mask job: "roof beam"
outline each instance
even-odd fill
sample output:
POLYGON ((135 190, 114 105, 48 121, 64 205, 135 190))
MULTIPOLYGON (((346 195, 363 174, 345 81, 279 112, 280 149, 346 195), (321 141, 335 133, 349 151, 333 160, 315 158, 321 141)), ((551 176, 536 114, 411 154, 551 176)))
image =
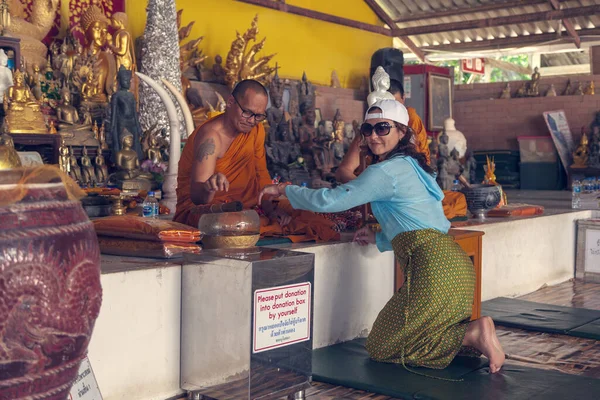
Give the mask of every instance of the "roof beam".
MULTIPOLYGON (((484 50, 502 49, 512 47, 523 47, 531 45, 541 44, 556 40, 566 42, 574 40, 569 36, 565 35, 557 37, 557 33, 540 34, 516 37, 500 38, 489 40, 455 43, 445 45, 422 47, 425 52, 434 52, 438 51, 445 52, 462 52, 484 50)), ((591 29, 583 29, 578 32, 584 36, 590 35, 591 36, 600 35, 600 28, 595 28, 591 29)))
MULTIPOLYGON (((397 26, 391 18, 375 0, 365 0, 366 4, 370 7, 381 20, 388 25, 391 29, 397 26)), ((398 37, 421 62, 425 63, 427 62, 425 54, 410 38, 406 37, 398 37)))
MULTIPOLYGON (((565 28, 567 32, 573 39, 576 47, 579 48, 581 47, 581 40, 579 36, 571 22, 567 19, 562 19, 562 23, 565 28)), ((561 5, 559 0, 548 0, 548 1, 552 6, 554 10, 559 10, 561 9, 561 5)))
POLYGON ((443 32, 477 29, 542 21, 560 20, 565 18, 587 16, 594 15, 600 13, 600 4, 591 6, 579 7, 575 7, 566 9, 516 15, 476 20, 471 20, 448 23, 423 26, 419 26, 397 29, 393 30, 393 36, 402 36, 419 35, 443 32))
POLYGON ((435 18, 448 17, 474 13, 491 11, 516 7, 543 4, 547 4, 547 0, 517 0, 515 1, 507 1, 499 3, 488 4, 474 7, 450 9, 441 11, 422 12, 414 13, 395 19, 394 22, 398 23, 403 22, 408 22, 427 19, 435 18))
POLYGON ((391 37, 392 35, 392 31, 386 28, 361 22, 324 13, 304 8, 286 4, 287 3, 271 0, 237 0, 237 1, 280 11, 336 24, 358 29, 391 37))

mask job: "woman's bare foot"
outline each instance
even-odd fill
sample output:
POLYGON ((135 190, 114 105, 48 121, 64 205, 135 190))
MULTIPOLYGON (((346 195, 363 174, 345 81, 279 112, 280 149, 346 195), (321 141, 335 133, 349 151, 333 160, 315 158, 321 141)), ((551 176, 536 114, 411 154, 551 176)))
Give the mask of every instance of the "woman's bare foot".
POLYGON ((504 363, 505 359, 505 354, 500 343, 497 338, 493 321, 490 317, 486 316, 471 322, 468 327, 465 337, 462 344, 465 346, 470 346, 475 348, 482 352, 489 360, 490 372, 495 373, 499 371, 504 363))

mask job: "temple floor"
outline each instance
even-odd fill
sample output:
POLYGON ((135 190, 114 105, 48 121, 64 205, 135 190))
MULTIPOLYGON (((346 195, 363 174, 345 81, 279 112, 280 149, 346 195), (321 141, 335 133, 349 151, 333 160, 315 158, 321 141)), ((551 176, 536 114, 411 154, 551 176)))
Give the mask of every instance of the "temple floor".
MULTIPOLYGON (((507 363, 543 369, 554 369, 564 373, 600 378, 600 341, 547 333, 535 332, 497 326, 497 335, 506 353, 528 358, 538 362, 550 362, 560 364, 534 364, 511 360, 507 360, 507 363)), ((545 287, 519 298, 525 300, 554 305, 600 310, 600 283, 586 283, 574 279, 558 285, 545 287)), ((395 398, 354 389, 317 382, 313 382, 312 387, 306 391, 306 398, 312 400, 326 400, 343 399, 356 400, 360 399, 379 400, 397 400, 395 398)))

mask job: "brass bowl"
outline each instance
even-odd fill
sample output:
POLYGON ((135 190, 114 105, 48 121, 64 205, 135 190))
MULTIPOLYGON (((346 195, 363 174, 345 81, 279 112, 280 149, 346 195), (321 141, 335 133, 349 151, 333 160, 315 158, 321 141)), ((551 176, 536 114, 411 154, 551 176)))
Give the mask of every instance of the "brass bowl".
POLYGON ((202 239, 203 248, 206 249, 247 248, 255 246, 260 238, 260 234, 252 234, 250 235, 205 235, 202 239))

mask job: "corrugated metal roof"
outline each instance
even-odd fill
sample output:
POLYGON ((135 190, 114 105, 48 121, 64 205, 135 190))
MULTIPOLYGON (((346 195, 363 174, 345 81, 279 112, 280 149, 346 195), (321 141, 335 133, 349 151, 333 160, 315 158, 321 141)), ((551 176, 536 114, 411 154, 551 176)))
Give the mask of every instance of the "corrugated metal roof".
MULTIPOLYGON (((396 23, 394 28, 401 31, 406 28, 423 27, 438 27, 445 24, 479 20, 487 21, 502 17, 512 17, 519 18, 525 14, 540 14, 554 10, 551 1, 535 0, 524 1, 506 0, 375 0, 396 23), (461 14, 447 15, 459 10, 461 14)), ((464 51, 502 49, 572 41, 560 19, 551 21, 545 20, 520 23, 509 23, 498 26, 416 34, 407 36, 424 51, 448 51, 459 52, 464 51)), ((600 6, 597 11, 565 19, 571 23, 583 41, 600 35, 600 6)), ((600 5, 600 0, 571 0, 559 2, 562 11, 569 10, 577 14, 575 10, 583 7, 600 5)))

